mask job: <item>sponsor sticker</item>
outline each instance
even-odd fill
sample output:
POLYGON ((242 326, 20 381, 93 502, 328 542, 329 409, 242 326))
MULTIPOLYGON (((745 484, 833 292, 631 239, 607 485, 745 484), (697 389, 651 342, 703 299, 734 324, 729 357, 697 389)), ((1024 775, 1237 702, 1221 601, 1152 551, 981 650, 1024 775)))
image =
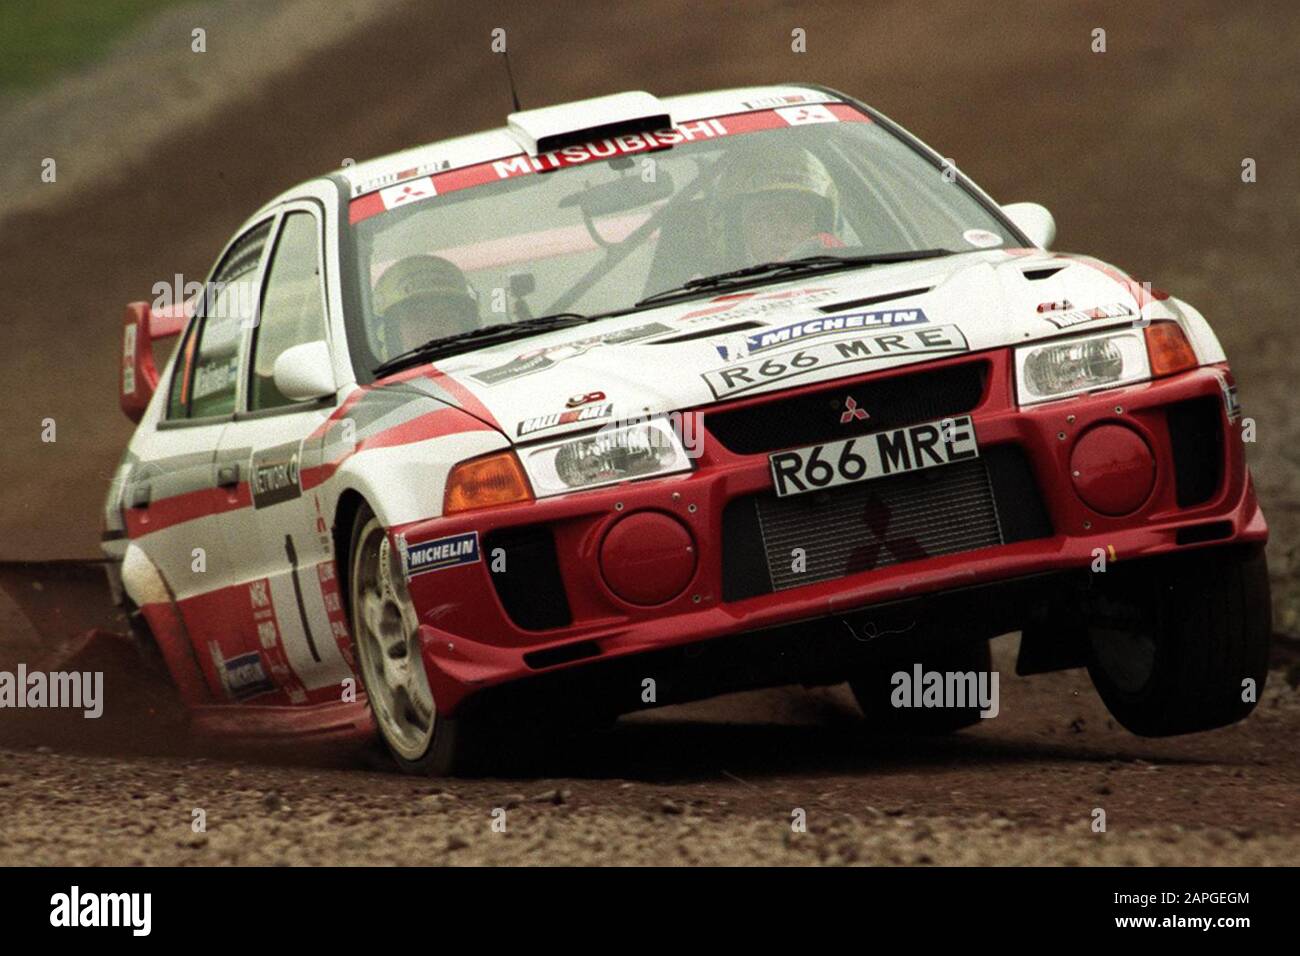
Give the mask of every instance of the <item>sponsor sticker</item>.
POLYGON ((1234 423, 1241 418, 1241 408, 1239 400, 1237 387, 1229 382, 1225 375, 1220 372, 1217 376, 1220 385, 1227 419, 1230 423, 1234 423))
POLYGON ((330 626, 330 630, 340 654, 347 663, 350 669, 355 669, 347 618, 333 561, 323 561, 317 565, 317 576, 323 603, 330 626))
POLYGON ((276 610, 276 601, 271 580, 264 578, 249 582, 248 591, 253 628, 258 645, 261 650, 261 661, 269 675, 272 684, 282 689, 293 703, 303 703, 307 698, 306 687, 290 662, 290 652, 285 642, 302 640, 301 635, 295 636, 290 611, 284 618, 289 633, 282 634, 276 610))
POLYGON ((566 402, 566 408, 575 408, 595 402, 602 401, 606 398, 604 391, 596 391, 570 397, 566 402))
MULTIPOLYGON (((676 145, 815 122, 841 122, 870 123, 871 119, 848 104, 832 102, 824 105, 791 107, 788 116, 779 115, 777 110, 758 110, 681 123, 669 129, 612 137, 585 144, 577 144, 536 156, 522 154, 436 172, 432 184, 440 194, 519 176, 543 173, 575 165, 671 147, 676 145)), ((372 180, 353 188, 357 195, 349 205, 349 221, 356 223, 391 208, 379 193, 367 191, 372 180)), ((427 196, 402 198, 403 204, 427 196)), ((406 178, 405 172, 398 174, 398 181, 406 178)))
POLYGON ((431 177, 427 176, 382 189, 379 192, 384 208, 388 210, 415 202, 431 198, 436 195, 436 190, 431 177))
POLYGON ((137 340, 137 323, 131 323, 125 327, 124 334, 123 359, 123 394, 133 394, 135 390, 135 375, 134 362, 137 340))
POLYGON ((820 123, 831 123, 838 122, 836 115, 825 105, 812 104, 800 106, 781 108, 776 109, 775 113, 792 126, 820 123))
POLYGON ((561 361, 581 355, 593 348, 604 345, 615 345, 636 342, 649 337, 672 331, 670 327, 658 322, 563 343, 523 354, 500 366, 474 373, 471 377, 485 385, 491 386, 550 368, 561 361))
POLYGON ((1081 309, 1077 309, 1044 315, 1047 320, 1058 328, 1063 329, 1068 328, 1094 320, 1125 317, 1134 314, 1128 306, 1120 303, 1115 303, 1108 305, 1081 309))
POLYGON ((969 346, 962 332, 955 325, 918 327, 910 327, 864 335, 833 342, 814 343, 791 352, 783 352, 705 372, 702 377, 717 400, 837 366, 877 361, 903 356, 951 354, 968 351, 969 346))
POLYGON ((922 309, 898 309, 894 310, 861 312, 814 318, 783 326, 766 329, 746 335, 741 353, 732 355, 734 349, 725 344, 716 345, 723 360, 739 359, 748 355, 784 346, 800 340, 862 329, 891 328, 928 323, 928 318, 922 309))
POLYGON ((221 683, 228 696, 237 701, 272 691, 276 688, 262 665, 260 654, 255 651, 245 653, 229 659, 225 658, 217 642, 209 641, 210 653, 221 683))
POLYGON ((531 172, 538 173, 624 155, 667 148, 679 144, 729 135, 729 131, 720 119, 705 119, 677 125, 671 129, 624 135, 583 144, 577 144, 533 157, 526 154, 492 162, 498 178, 503 179, 531 172))
POLYGON ((597 421, 609 417, 612 413, 612 402, 601 405, 594 405, 525 419, 517 426, 517 438, 563 425, 579 422, 597 421))
POLYGON ((707 307, 686 313, 674 320, 681 325, 693 325, 709 321, 724 321, 755 316, 786 307, 798 298, 800 306, 811 305, 838 295, 837 290, 826 288, 803 288, 766 294, 742 293, 716 297, 707 307))
POLYGON ((477 530, 418 543, 405 545, 403 552, 404 568, 408 579, 423 573, 443 570, 455 566, 477 563, 480 559, 479 537, 477 530))
POLYGON ((368 179, 358 182, 352 189, 352 196, 358 196, 386 186, 392 186, 414 177, 425 176, 445 171, 450 168, 450 162, 445 159, 426 163, 406 169, 379 174, 368 179))
POLYGON ((224 666, 226 678, 225 683, 233 697, 240 698, 270 691, 274 689, 261 663, 258 652, 250 652, 225 661, 224 666))
POLYGON ((969 244, 978 248, 990 248, 1002 244, 1003 239, 995 233, 988 230, 975 228, 963 231, 963 238, 969 244))
POLYGON ((768 96, 746 101, 742 101, 741 105, 747 110, 757 110, 788 106, 809 101, 809 97, 804 94, 792 94, 788 95, 780 95, 768 96))
POLYGON ((238 355, 224 359, 218 358, 208 362, 203 362, 197 365, 194 373, 193 400, 202 399, 234 387, 237 379, 238 369, 238 355))
POLYGON ((299 498, 301 494, 299 475, 299 444, 295 442, 254 452, 252 459, 250 482, 254 508, 259 509, 299 498))
POLYGON ((1074 308, 1073 304, 1068 300, 1063 300, 1059 301, 1052 301, 1040 303, 1035 309, 1039 313, 1056 312, 1070 310, 1074 308))

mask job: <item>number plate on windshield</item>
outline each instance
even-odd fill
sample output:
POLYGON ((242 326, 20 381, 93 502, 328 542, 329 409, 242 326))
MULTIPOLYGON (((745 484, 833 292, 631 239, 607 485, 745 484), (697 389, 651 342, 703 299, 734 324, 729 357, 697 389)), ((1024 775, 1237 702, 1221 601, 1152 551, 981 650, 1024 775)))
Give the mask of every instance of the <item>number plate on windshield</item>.
POLYGON ((769 459, 777 496, 789 496, 923 469, 979 457, 974 425, 969 415, 933 421, 772 454, 769 459))

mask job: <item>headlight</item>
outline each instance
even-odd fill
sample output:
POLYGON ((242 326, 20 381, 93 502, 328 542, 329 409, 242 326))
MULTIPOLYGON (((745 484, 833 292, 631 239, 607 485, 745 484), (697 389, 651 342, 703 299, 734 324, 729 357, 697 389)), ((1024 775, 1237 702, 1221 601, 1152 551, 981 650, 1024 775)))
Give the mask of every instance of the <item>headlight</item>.
POLYGON ((519 450, 536 497, 540 497, 611 484, 629 480, 689 471, 691 463, 674 429, 662 418, 621 426, 609 426, 583 436, 519 450))
POLYGON ((1150 378, 1151 374, 1147 351, 1141 330, 1128 328, 1123 330, 1018 348, 1015 353, 1019 404, 1027 405, 1093 390, 1117 386, 1150 378))

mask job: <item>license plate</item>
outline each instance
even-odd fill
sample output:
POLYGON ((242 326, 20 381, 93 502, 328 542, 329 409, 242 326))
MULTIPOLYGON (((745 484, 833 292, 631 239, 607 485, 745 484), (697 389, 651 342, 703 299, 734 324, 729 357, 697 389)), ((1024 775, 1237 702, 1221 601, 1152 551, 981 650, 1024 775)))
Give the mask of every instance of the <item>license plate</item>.
POLYGON ((974 425, 967 415, 882 431, 847 439, 771 454, 769 458, 776 495, 783 497, 915 471, 979 457, 974 425))

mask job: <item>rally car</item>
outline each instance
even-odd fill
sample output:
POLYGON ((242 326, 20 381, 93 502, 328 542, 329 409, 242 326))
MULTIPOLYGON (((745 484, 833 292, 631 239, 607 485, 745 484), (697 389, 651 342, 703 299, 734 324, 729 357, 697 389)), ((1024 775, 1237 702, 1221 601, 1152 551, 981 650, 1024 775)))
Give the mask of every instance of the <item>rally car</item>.
POLYGON ((105 546, 137 638, 160 657, 199 730, 226 735, 380 736, 404 770, 448 773, 467 760, 480 727, 509 743, 509 731, 764 686, 846 682, 880 728, 947 732, 980 719, 971 703, 906 710, 891 699, 891 675, 915 665, 942 675, 988 671, 990 637, 1020 630, 1020 674, 1086 666, 1115 719, 1139 735, 1179 734, 1226 725, 1249 713, 1265 679, 1270 620, 1264 522, 1244 459, 1236 385, 1216 336, 1197 309, 1092 257, 1050 252, 1056 225, 1042 205, 996 203, 952 164, 880 113, 847 96, 813 84, 658 97, 639 91, 510 114, 504 127, 349 166, 291 189, 248 218, 219 255, 206 282, 125 310, 120 402, 137 427, 107 496, 105 546))

